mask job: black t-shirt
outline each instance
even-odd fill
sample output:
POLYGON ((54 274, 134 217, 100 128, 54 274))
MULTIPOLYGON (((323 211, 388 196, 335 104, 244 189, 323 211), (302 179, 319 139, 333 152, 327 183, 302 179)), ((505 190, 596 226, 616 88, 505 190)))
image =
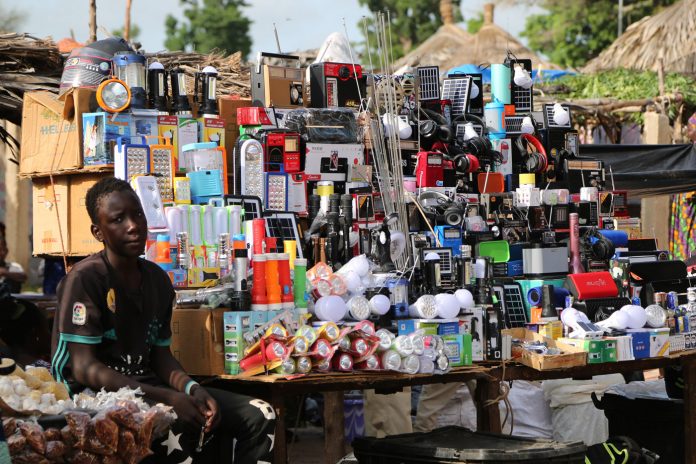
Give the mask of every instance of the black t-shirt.
POLYGON ((83 343, 95 345, 97 358, 111 368, 127 376, 147 378, 154 376, 150 367, 150 351, 153 346, 169 346, 171 339, 170 325, 174 298, 174 291, 168 276, 162 269, 150 261, 139 259, 139 266, 142 276, 141 287, 135 290, 128 289, 108 261, 103 251, 87 258, 76 264, 60 283, 57 290, 58 308, 54 323, 52 342, 52 371, 58 381, 63 381, 73 393, 82 389, 72 376, 68 343, 83 343))

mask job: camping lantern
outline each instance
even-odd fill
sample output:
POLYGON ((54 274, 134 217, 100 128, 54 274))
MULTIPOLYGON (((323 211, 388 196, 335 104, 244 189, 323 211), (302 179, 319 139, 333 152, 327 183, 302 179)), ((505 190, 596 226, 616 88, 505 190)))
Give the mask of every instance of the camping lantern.
POLYGON ((167 85, 166 72, 162 64, 158 62, 152 62, 148 68, 148 101, 151 108, 155 109, 162 114, 167 114, 167 96, 168 92, 167 85))
POLYGON ((183 116, 191 114, 191 109, 188 97, 184 71, 180 68, 175 68, 170 71, 172 95, 172 111, 177 115, 181 115, 183 116))
POLYGON ((216 92, 216 82, 218 74, 217 70, 211 66, 205 66, 202 71, 195 74, 195 87, 194 91, 195 99, 199 106, 199 114, 203 117, 216 117, 219 113, 217 105, 216 92))
POLYGON ((130 108, 144 108, 146 99, 146 78, 145 57, 134 52, 123 51, 115 53, 112 59, 115 74, 118 79, 122 81, 130 88, 131 96, 130 108))

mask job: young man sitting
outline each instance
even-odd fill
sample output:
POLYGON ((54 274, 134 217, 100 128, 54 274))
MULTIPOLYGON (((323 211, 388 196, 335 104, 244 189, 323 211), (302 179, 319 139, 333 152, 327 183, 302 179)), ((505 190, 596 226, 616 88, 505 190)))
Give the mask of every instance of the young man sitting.
POLYGON ((171 335, 170 324, 175 294, 167 274, 154 263, 140 258, 144 251, 147 233, 147 222, 139 199, 128 182, 114 178, 104 178, 87 191, 86 206, 92 222, 91 231, 94 237, 104 244, 104 250, 77 263, 60 283, 57 294, 59 306, 55 319, 52 341, 53 372, 57 380, 65 382, 72 394, 87 387, 97 392, 102 388, 112 391, 123 387, 140 388, 148 400, 171 405, 179 417, 164 443, 153 445, 155 462, 189 463, 193 462, 248 463, 272 462, 274 438, 275 412, 269 404, 257 399, 201 386, 191 379, 172 355, 169 347, 171 335), (203 430, 205 442, 212 438, 199 455, 195 451, 203 430))

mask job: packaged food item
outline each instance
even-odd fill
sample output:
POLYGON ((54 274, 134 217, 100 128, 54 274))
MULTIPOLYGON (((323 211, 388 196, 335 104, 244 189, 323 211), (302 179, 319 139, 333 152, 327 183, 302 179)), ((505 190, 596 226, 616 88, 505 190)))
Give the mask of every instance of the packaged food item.
POLYGON ((44 436, 42 427, 36 423, 24 421, 19 424, 19 430, 26 439, 28 444, 33 450, 42 455, 46 452, 46 441, 44 436))

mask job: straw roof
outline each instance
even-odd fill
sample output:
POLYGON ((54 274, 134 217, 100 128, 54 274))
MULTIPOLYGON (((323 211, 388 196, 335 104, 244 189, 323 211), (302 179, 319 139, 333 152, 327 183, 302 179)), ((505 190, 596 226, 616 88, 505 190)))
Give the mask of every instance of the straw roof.
POLYGON ((664 70, 668 72, 696 73, 696 41, 693 36, 696 29, 696 0, 681 0, 657 14, 644 18, 628 27, 624 33, 610 46, 584 67, 583 72, 593 72, 618 68, 624 68, 642 70, 656 70, 659 65, 659 58, 663 59, 664 70))
POLYGON ((556 65, 550 64, 526 47, 509 33, 495 24, 493 16, 494 10, 494 4, 484 4, 484 24, 477 33, 470 37, 463 45, 459 47, 457 53, 442 64, 445 70, 464 64, 501 63, 506 58, 508 50, 519 59, 531 59, 534 67, 544 69, 559 69, 556 65))
POLYGON ((438 66, 442 67, 446 63, 465 46, 466 41, 471 38, 471 35, 463 29, 453 24, 445 24, 439 28, 436 32, 417 47, 401 58, 394 63, 394 69, 401 70, 406 67, 429 66, 438 66))

